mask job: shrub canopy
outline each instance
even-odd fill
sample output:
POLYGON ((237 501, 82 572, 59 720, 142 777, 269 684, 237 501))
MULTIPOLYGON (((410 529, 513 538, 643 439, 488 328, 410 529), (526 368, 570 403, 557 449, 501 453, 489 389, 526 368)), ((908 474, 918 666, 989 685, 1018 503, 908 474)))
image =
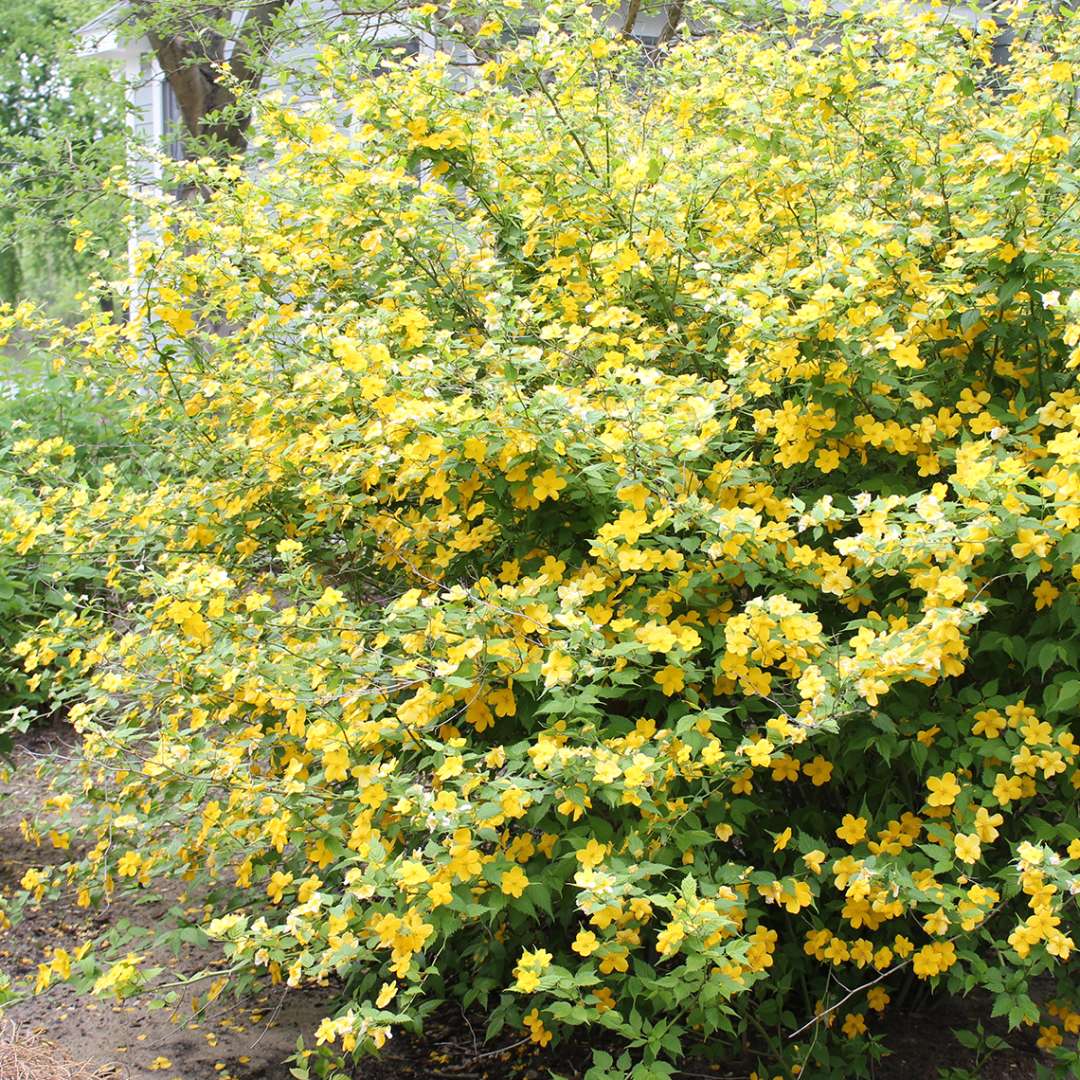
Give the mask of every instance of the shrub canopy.
MULTIPOLYGON (((632 1048, 640 1077, 656 1077, 697 1042, 819 1077, 871 1053, 875 1025, 904 980, 963 993, 984 987, 1011 1024, 1039 1024, 1039 1043, 1068 1069, 1080 1016, 1066 972, 1077 933, 1080 762, 1072 728, 1080 698, 1080 262, 1076 19, 1049 13, 995 65, 996 24, 969 27, 934 11, 734 26, 672 49, 655 65, 634 43, 577 14, 460 73, 446 58, 402 62, 374 79, 341 49, 324 52, 325 92, 313 106, 262 101, 259 168, 194 164, 206 202, 161 205, 138 267, 143 304, 126 325, 95 313, 56 347, 129 404, 173 469, 149 494, 114 483, 48 487, 35 528, 75 560, 99 559, 117 599, 56 620, 20 646, 28 673, 48 668, 85 736, 87 787, 98 807, 96 844, 70 871, 31 871, 28 888, 79 887, 82 902, 182 874, 207 901, 204 931, 223 943, 230 980, 344 981, 346 1002, 316 1033, 323 1048, 367 1050, 441 1000, 456 999, 545 1043, 576 1024, 608 1029, 632 1048)), ((73 970, 122 994, 146 981, 136 956, 106 968, 92 951, 73 970)))

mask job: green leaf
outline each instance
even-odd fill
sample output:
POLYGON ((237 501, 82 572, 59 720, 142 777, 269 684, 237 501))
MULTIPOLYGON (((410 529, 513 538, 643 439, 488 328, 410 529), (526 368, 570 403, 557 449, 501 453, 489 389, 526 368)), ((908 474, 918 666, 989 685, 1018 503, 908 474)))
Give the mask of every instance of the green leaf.
POLYGON ((1050 711, 1057 713, 1069 711, 1080 702, 1080 680, 1074 679, 1061 684, 1050 711))
POLYGON ((979 1037, 975 1032, 964 1029, 960 1030, 955 1030, 951 1033, 961 1045, 969 1049, 974 1050, 979 1046, 979 1037))

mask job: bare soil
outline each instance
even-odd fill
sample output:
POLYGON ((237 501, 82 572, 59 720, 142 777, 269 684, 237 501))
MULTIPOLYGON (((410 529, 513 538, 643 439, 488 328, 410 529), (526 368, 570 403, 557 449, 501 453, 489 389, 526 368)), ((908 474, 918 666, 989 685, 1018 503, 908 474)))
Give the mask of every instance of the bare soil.
MULTIPOLYGON (((311 1035, 332 996, 330 992, 286 990, 245 1001, 226 1000, 224 994, 193 1021, 189 994, 183 996, 175 1009, 148 1010, 142 1002, 119 1004, 78 994, 69 987, 60 984, 8 1007, 5 1019, 52 1042, 77 1061, 117 1065, 116 1075, 136 1080, 288 1080, 287 1058, 295 1051, 298 1035, 311 1044, 311 1035)), ((167 900, 138 903, 126 896, 101 909, 83 910, 72 902, 29 908, 10 930, 0 932, 0 969, 15 981, 31 983, 48 949, 66 948, 69 952, 123 918, 144 927, 165 920, 174 901, 182 905, 187 897, 179 886, 167 900)), ((28 867, 65 861, 70 854, 25 842, 18 823, 32 813, 50 793, 37 765, 76 753, 77 741, 66 724, 54 723, 36 729, 19 745, 10 775, 0 778, 0 896, 11 896, 28 867)), ((190 947, 178 959, 167 955, 159 960, 186 972, 197 972, 212 955, 190 947)))

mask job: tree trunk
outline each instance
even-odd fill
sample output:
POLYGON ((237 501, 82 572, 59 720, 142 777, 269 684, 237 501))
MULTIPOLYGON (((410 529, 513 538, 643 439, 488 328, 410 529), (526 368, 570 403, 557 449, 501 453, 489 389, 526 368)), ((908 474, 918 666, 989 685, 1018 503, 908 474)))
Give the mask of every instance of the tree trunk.
POLYGON ((242 98, 258 88, 271 47, 273 22, 292 0, 269 0, 252 7, 245 5, 201 6, 197 14, 185 13, 185 0, 135 0, 141 21, 161 69, 177 100, 184 126, 185 146, 189 151, 223 160, 246 149, 252 115, 250 103, 242 98), (234 23, 238 11, 244 18, 228 37, 221 31, 224 22, 234 23), (228 63, 228 76, 222 69, 228 63))

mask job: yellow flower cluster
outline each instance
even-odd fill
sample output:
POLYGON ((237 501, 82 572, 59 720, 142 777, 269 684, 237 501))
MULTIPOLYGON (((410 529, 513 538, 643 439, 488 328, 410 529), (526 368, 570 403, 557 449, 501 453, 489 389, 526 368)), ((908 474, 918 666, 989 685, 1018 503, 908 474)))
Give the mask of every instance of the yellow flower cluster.
MULTIPOLYGON (((1078 930, 1080 748, 1071 728, 1080 700, 1080 230, 1077 223, 1076 21, 1063 16, 1014 41, 1007 70, 992 67, 997 27, 900 13, 885 10, 707 33, 643 68, 638 44, 571 10, 460 76, 446 55, 365 78, 333 49, 324 56, 325 90, 313 105, 264 101, 257 140, 272 154, 256 171, 193 163, 208 201, 154 208, 157 241, 138 258, 147 303, 124 325, 93 312, 57 342, 97 387, 128 400, 137 431, 170 459, 156 487, 44 487, 41 512, 3 527, 78 559, 98 559, 115 598, 55 620, 21 644, 22 662, 76 694, 98 833, 76 876, 92 898, 173 875, 233 896, 206 920, 236 970, 292 985, 364 973, 355 1002, 318 1029, 319 1042, 364 1051, 434 992, 484 1006, 543 1045, 568 1025, 599 1024, 655 1056, 678 1057, 696 1037, 742 1047, 798 1016, 827 1030, 846 989, 883 977, 989 989, 1016 1023, 1040 1019, 1026 982, 1071 960, 1078 930)), ((879 984, 836 1025, 850 1054, 890 999, 879 984)), ((1079 1003, 1064 976, 1049 1027, 1072 1036, 1079 1003)), ((768 1068, 798 1061, 781 1039, 768 1068)), ((51 449, 27 447, 46 477, 51 449)), ((1075 1038, 1050 1048, 1075 1062, 1075 1038)))

